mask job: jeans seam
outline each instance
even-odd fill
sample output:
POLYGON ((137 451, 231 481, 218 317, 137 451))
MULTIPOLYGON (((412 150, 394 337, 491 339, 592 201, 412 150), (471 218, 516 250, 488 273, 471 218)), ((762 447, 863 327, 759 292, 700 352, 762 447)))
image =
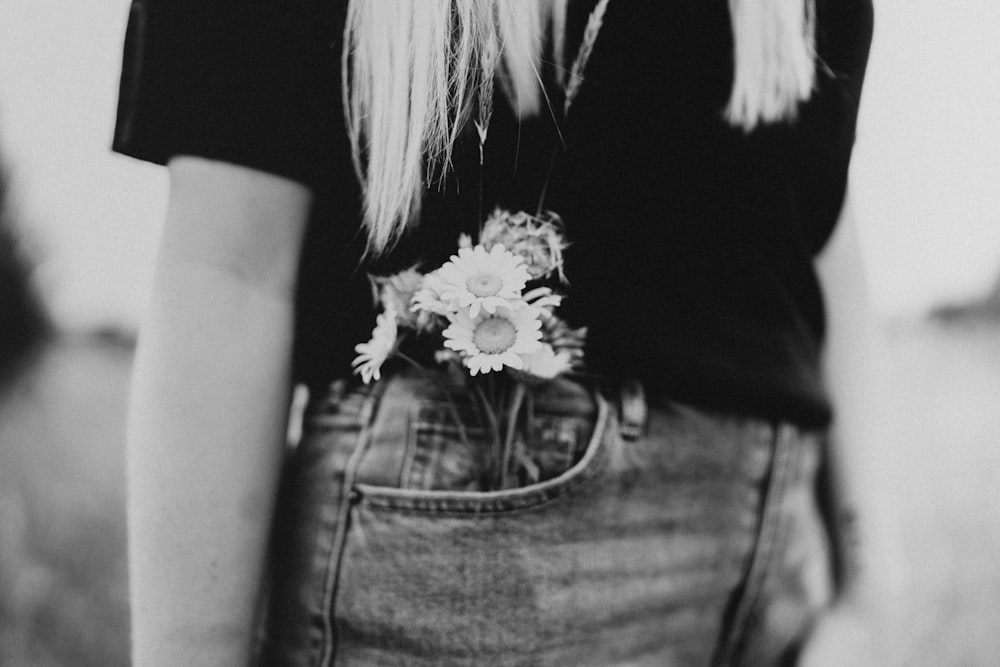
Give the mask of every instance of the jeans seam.
POLYGON ((772 459, 768 477, 761 501, 760 520, 742 589, 729 625, 723 632, 723 639, 711 664, 716 667, 731 665, 738 656, 747 626, 764 586, 781 529, 780 505, 786 489, 793 452, 786 426, 776 424, 772 441, 772 459))
POLYGON ((373 391, 367 398, 358 416, 359 430, 357 441, 344 470, 344 477, 338 500, 338 516, 324 584, 321 609, 323 614, 323 636, 318 664, 328 667, 332 665, 336 654, 336 624, 334 618, 334 602, 336 597, 351 506, 351 496, 354 485, 354 478, 371 435, 372 421, 381 392, 373 391))
POLYGON ((413 426, 415 416, 419 416, 420 408, 419 402, 415 402, 409 407, 410 416, 408 421, 409 425, 406 431, 404 446, 403 462, 400 468, 400 475, 397 483, 401 487, 411 484, 415 458, 418 447, 418 443, 417 434, 413 426))
POLYGON ((519 507, 514 507, 506 509, 472 510, 429 509, 406 507, 366 501, 363 494, 360 504, 364 505, 369 511, 412 516, 462 518, 486 518, 511 515, 535 510, 564 499, 568 494, 600 480, 599 473, 605 471, 606 465, 604 461, 594 461, 595 465, 591 468, 592 474, 581 476, 576 480, 562 487, 551 497, 519 507))

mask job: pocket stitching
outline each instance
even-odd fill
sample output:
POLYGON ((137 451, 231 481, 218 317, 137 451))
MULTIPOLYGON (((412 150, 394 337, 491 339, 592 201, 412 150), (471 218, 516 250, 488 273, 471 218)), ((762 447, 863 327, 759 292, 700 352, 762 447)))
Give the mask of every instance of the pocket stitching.
POLYGON ((762 590, 771 570, 774 553, 782 527, 783 519, 780 513, 780 506, 787 488, 791 461, 795 454, 795 450, 785 427, 775 425, 772 440, 770 475, 761 502, 761 515, 748 566, 731 620, 723 635, 711 664, 715 666, 739 664, 748 622, 759 601, 762 590))
MULTIPOLYGON (((358 504, 374 512, 399 515, 447 517, 454 518, 486 518, 511 515, 516 513, 536 510, 566 498, 570 492, 576 491, 589 484, 595 483, 599 479, 598 474, 606 468, 606 461, 594 461, 594 465, 588 468, 593 474, 581 474, 556 489, 551 496, 532 501, 516 507, 481 509, 477 508, 465 509, 430 507, 411 507, 370 500, 365 493, 364 488, 375 489, 387 488, 356 485, 361 494, 358 504)), ((478 498, 474 497, 469 499, 476 503, 478 498)))

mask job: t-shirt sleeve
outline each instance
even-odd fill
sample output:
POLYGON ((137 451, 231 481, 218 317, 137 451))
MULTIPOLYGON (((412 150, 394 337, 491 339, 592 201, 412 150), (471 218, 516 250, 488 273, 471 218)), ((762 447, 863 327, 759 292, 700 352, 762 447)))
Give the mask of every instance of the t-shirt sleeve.
POLYGON ((826 3, 821 6, 818 40, 819 53, 816 89, 810 101, 801 108, 800 122, 795 124, 795 139, 799 148, 797 167, 797 195, 801 209, 815 213, 804 218, 810 249, 815 255, 821 251, 833 233, 846 194, 849 167, 855 141, 861 97, 873 31, 873 8, 870 0, 858 0, 851 11, 839 3, 826 3))
POLYGON ((312 185, 341 171, 349 156, 340 97, 341 3, 330 0, 300 0, 291 3, 272 0, 133 0, 128 19, 113 150, 161 165, 177 154, 194 155, 260 169, 312 185))

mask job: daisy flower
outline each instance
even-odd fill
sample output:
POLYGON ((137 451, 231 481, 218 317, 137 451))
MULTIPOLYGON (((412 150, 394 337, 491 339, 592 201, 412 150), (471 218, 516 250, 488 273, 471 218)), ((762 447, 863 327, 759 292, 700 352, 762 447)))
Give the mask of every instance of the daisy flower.
POLYGON ((442 299, 453 300, 458 307, 468 307, 470 318, 477 318, 481 309, 493 315, 499 307, 514 309, 520 301, 522 291, 530 276, 520 257, 506 250, 502 244, 497 244, 488 252, 481 244, 471 248, 460 248, 457 254, 437 271, 445 284, 442 299))
POLYGON ((409 305, 409 310, 415 314, 415 320, 414 329, 426 332, 439 330, 440 320, 437 316, 450 317, 457 308, 453 302, 442 300, 442 293, 446 285, 436 271, 423 275, 423 281, 419 289, 414 293, 409 305))
POLYGON ((421 287, 412 296, 411 305, 411 311, 425 311, 441 315, 450 315, 458 308, 443 299, 443 293, 450 285, 442 279, 437 270, 424 275, 421 287))
POLYGON ((367 384, 374 380, 379 380, 381 376, 380 371, 381 367, 386 360, 394 351, 398 333, 396 318, 396 313, 390 308, 377 316, 376 323, 370 342, 355 345, 355 352, 359 353, 352 363, 355 372, 361 375, 363 381, 367 384))
POLYGON ((521 371, 526 374, 544 380, 550 380, 561 374, 568 372, 572 367, 572 355, 566 351, 556 352, 550 344, 543 344, 537 351, 529 354, 522 355, 524 365, 521 371))
POLYGON ((414 296, 423 286, 424 276, 415 269, 411 268, 386 277, 370 276, 375 292, 376 298, 386 312, 392 311, 396 316, 398 325, 411 328, 417 328, 417 314, 411 310, 410 305, 414 296))
POLYGON ((505 366, 516 369, 523 368, 524 362, 521 355, 533 353, 541 347, 541 322, 537 311, 529 306, 513 310, 499 305, 493 313, 481 312, 474 317, 463 309, 459 311, 452 317, 450 326, 443 332, 445 346, 463 354, 465 363, 472 375, 502 370, 505 366))
POLYGON ((545 309, 543 315, 550 314, 552 309, 561 305, 562 299, 562 295, 554 294, 550 288, 546 287, 538 287, 524 294, 522 298, 525 302, 534 307, 540 309, 545 309))

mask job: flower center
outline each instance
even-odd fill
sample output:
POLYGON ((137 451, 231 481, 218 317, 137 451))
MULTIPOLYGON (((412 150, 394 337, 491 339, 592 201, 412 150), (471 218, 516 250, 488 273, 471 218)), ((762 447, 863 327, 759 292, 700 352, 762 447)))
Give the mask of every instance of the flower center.
POLYGON ((471 293, 477 297, 483 297, 494 296, 500 292, 503 286, 503 281, 495 275, 490 273, 480 273, 469 277, 466 282, 466 287, 471 293))
POLYGON ((479 350, 487 354, 495 354, 502 353, 513 345, 516 339, 516 330, 513 324, 505 318, 499 317, 488 317, 478 324, 473 334, 473 341, 479 350))

